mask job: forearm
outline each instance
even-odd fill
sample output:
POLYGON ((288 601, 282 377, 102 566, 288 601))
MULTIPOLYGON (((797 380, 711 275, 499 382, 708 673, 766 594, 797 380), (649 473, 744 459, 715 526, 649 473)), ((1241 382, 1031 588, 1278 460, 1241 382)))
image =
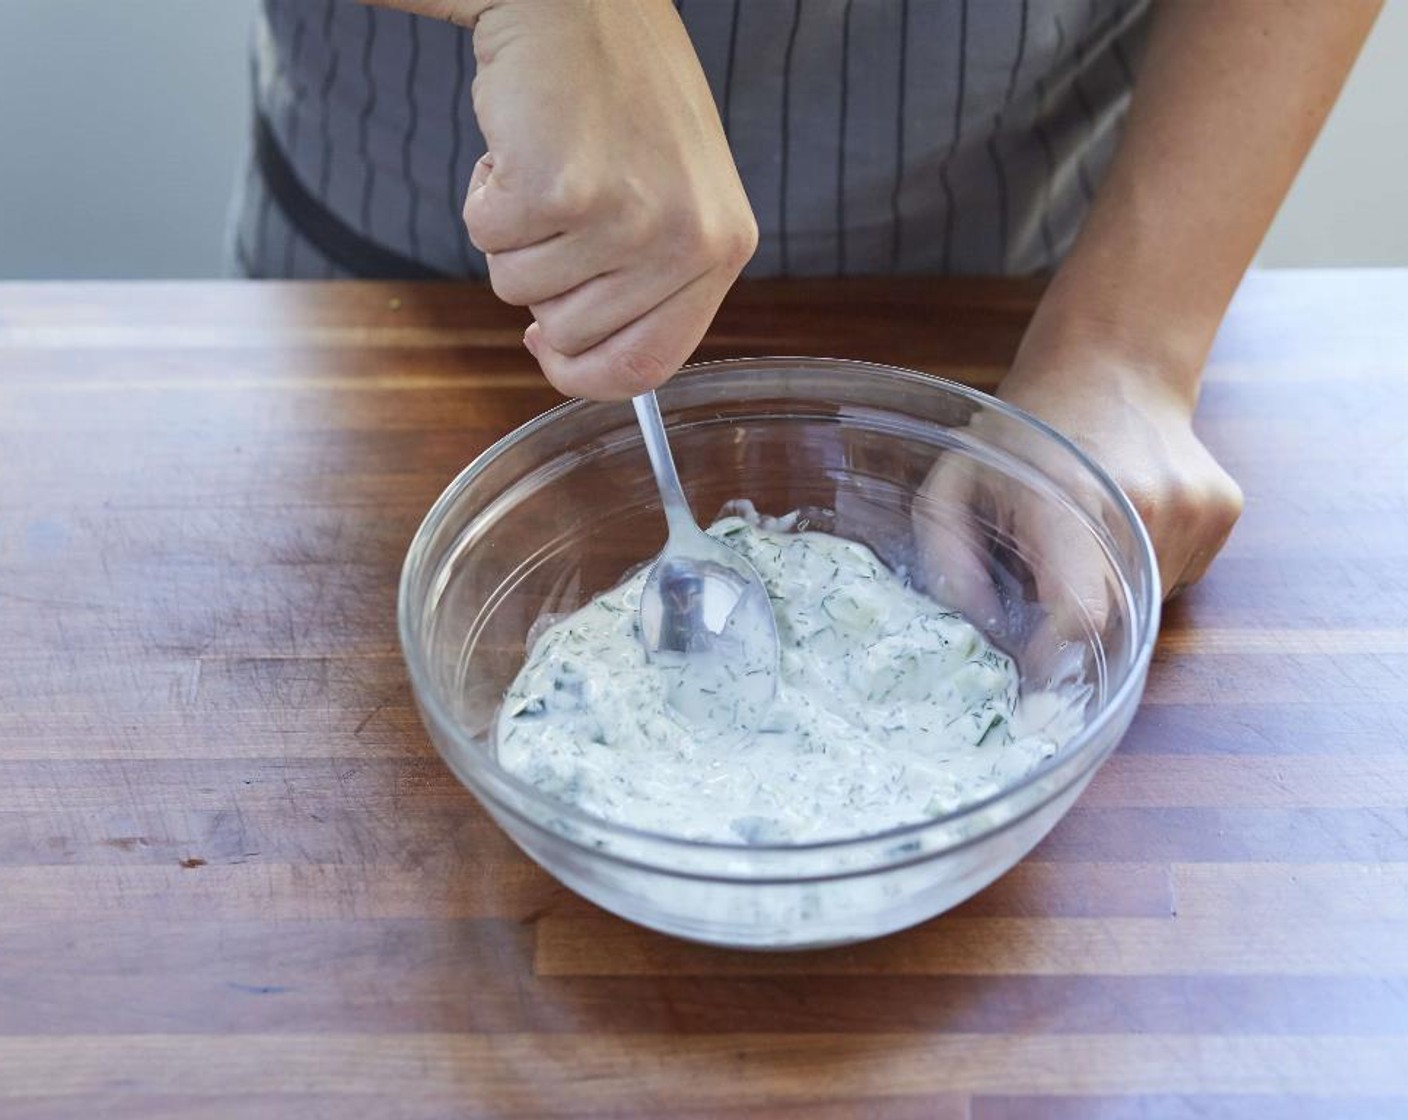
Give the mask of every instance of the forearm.
POLYGON ((1232 295, 1330 109, 1380 7, 1379 0, 1161 0, 1136 88, 1124 138, 1080 236, 1054 279, 1033 326, 1044 351, 1096 344, 1120 348, 1129 362, 1163 378, 1191 409, 1205 357, 1232 295))

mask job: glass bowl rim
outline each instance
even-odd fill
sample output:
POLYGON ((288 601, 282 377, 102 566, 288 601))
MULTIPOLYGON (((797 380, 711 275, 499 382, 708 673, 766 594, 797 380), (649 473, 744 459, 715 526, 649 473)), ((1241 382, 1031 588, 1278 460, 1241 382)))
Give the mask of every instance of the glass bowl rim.
MULTIPOLYGON (((1138 563, 1149 573, 1143 595, 1135 600, 1136 651, 1128 673, 1095 716, 1062 748, 1051 766, 1041 766, 990 795, 951 812, 876 832, 791 844, 759 844, 694 839, 620 824, 555 798, 492 762, 489 775, 545 814, 536 820, 515 806, 505 804, 480 782, 470 782, 432 734, 432 742, 452 773, 476 795, 500 802, 499 808, 540 829, 548 829, 547 820, 562 821, 630 841, 696 853, 716 851, 720 856, 810 854, 901 842, 931 830, 977 816, 1083 758, 1134 692, 1142 689, 1159 631, 1162 596, 1157 558, 1143 521, 1122 489, 1075 442, 1035 416, 992 395, 937 375, 885 364, 849 359, 795 355, 776 355, 715 360, 688 365, 658 391, 667 401, 677 381, 691 382, 712 373, 774 367, 849 369, 960 397, 982 408, 997 412, 1064 448, 1104 491, 1133 532, 1138 563)), ((402 567, 398 590, 397 616, 399 641, 415 697, 423 713, 468 759, 474 755, 475 741, 450 714, 431 682, 427 662, 414 639, 419 632, 411 592, 425 560, 425 545, 455 508, 464 491, 500 456, 542 430, 581 412, 626 403, 573 399, 552 407, 502 436, 470 461, 438 496, 414 533, 402 567)), ((640 860, 581 843, 565 831, 551 830, 558 838, 602 858, 624 858, 637 865, 640 860)), ((1041 804, 1054 799, 1091 770, 1084 764, 1041 799, 1041 804)), ((1001 821, 983 832, 1001 832, 1001 821)), ((971 843, 974 837, 958 837, 957 844, 971 843)), ((926 855, 940 855, 948 845, 926 855)))

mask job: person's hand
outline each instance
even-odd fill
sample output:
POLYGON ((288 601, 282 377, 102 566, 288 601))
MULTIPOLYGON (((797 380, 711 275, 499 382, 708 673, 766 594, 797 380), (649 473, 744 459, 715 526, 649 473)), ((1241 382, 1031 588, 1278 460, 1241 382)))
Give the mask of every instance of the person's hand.
POLYGON ((1048 365, 1045 354, 1024 355, 1000 387, 997 395, 1042 419, 1079 445, 1114 479, 1135 506, 1153 542, 1165 597, 1173 596, 1203 577, 1235 525, 1244 504, 1241 490, 1193 431, 1191 404, 1157 377, 1121 359, 1092 351, 1079 357, 1080 367, 1056 359, 1048 365))
MULTIPOLYGON (((990 634, 1003 638, 1037 675, 1059 677, 1073 668, 1067 651, 1079 652, 1089 635, 1102 633, 1113 599, 1108 564, 1096 543, 1069 512, 1018 484, 999 481, 967 455, 941 456, 915 502, 915 519, 925 581, 934 597, 962 611, 990 634), (1016 553, 990 547, 994 534, 1015 541, 1016 553), (1034 613, 1022 604, 1035 601, 1043 608, 1034 613)), ((1191 426, 1192 402, 1138 360, 1099 346, 1072 349, 1051 347, 1030 336, 997 395, 1040 418, 1073 440, 1110 474, 1134 504, 1152 539, 1165 595, 1172 595, 1202 576, 1231 531, 1243 504, 1240 490, 1197 437, 1191 426)), ((999 416, 978 415, 968 430, 973 438, 1015 454, 1062 481, 1078 505, 1097 510, 1103 501, 1093 485, 1087 493, 1062 452, 1048 449, 999 416)))
POLYGON ((624 398, 658 386, 674 374, 699 343, 723 298, 756 248, 757 228, 692 45, 669 0, 622 0, 593 4, 540 0, 501 0, 478 15, 474 36, 478 70, 473 86, 474 108, 489 149, 473 172, 463 216, 473 243, 487 254, 492 287, 502 300, 531 309, 535 320, 523 339, 550 381, 564 394, 601 399, 624 398))

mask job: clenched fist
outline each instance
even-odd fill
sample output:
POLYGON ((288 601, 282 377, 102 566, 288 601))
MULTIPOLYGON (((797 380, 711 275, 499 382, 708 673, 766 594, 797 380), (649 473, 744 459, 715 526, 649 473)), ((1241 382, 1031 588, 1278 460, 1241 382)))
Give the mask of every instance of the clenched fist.
POLYGON ((564 3, 559 0, 504 0, 479 14, 473 33, 478 69, 473 86, 474 108, 489 149, 474 171, 463 213, 473 243, 486 253, 494 292, 509 303, 529 307, 535 319, 524 340, 551 382, 564 394, 601 399, 624 398, 658 386, 674 374, 697 346, 726 293, 756 248, 757 230, 707 85, 686 32, 669 0, 614 0, 610 3, 564 3))

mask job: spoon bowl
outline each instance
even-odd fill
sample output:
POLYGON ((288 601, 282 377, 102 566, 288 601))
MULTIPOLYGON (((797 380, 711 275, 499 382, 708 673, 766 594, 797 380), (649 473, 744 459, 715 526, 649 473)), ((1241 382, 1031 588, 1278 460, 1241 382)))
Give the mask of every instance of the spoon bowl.
POLYGON ((668 536, 664 549, 654 563, 641 594, 638 628, 649 663, 671 676, 667 694, 671 708, 691 725, 691 729, 712 739, 742 738, 760 726, 775 695, 778 671, 779 642, 769 594, 756 569, 727 545, 698 528, 678 480, 655 393, 649 392, 633 399, 667 520, 668 536))

